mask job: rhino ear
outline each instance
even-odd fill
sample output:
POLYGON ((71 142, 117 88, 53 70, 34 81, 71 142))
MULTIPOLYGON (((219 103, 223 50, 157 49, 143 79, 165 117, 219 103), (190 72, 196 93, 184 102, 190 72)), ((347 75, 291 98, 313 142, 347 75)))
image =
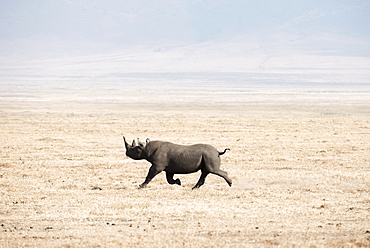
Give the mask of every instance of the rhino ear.
POLYGON ((138 137, 138 143, 140 147, 144 148, 146 145, 146 143, 141 142, 138 137))
POLYGON ((148 137, 146 140, 146 146, 150 141, 150 139, 148 137))

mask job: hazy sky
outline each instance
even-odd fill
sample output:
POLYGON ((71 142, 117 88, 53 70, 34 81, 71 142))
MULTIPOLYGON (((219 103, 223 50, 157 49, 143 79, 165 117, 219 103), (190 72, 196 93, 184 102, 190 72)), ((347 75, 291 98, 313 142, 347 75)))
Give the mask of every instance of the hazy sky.
POLYGON ((162 44, 191 44, 216 40, 240 39, 275 42, 295 40, 299 49, 317 50, 321 51, 331 48, 345 55, 366 56, 370 55, 367 51, 370 43, 370 1, 365 0, 211 0, 77 0, 0 0, 0 36, 1 54, 19 53, 32 51, 41 52, 94 51, 102 51, 114 49, 125 49, 131 46, 148 46, 162 44))

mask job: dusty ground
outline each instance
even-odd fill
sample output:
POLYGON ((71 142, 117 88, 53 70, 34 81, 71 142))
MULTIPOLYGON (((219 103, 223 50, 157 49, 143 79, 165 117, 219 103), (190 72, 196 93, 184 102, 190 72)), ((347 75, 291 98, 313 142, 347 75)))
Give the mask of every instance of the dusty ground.
POLYGON ((18 111, 3 102, 0 114, 0 187, 0 247, 271 247, 370 247, 370 117, 368 107, 293 106, 277 107, 267 106, 221 107, 217 109, 205 106, 186 112, 186 106, 171 107, 127 106, 116 113, 105 111, 89 111, 83 108, 78 111, 47 111, 43 108, 29 106, 25 111, 18 111), (207 178, 205 185, 198 190, 190 190, 201 174, 179 175, 183 186, 168 185, 162 172, 145 189, 139 190, 138 186, 145 178, 149 165, 146 161, 134 161, 124 156, 122 134, 131 139, 138 137, 165 140, 181 144, 210 143, 218 149, 231 148, 222 158, 222 168, 228 172, 235 184, 230 188, 222 178, 212 175, 207 178))

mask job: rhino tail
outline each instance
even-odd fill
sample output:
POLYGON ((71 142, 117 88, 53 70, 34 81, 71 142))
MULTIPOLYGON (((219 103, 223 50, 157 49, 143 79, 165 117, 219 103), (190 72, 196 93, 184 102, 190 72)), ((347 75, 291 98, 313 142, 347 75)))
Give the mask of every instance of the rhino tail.
POLYGON ((227 151, 231 149, 227 148, 222 152, 219 152, 219 156, 225 154, 226 152, 227 151))

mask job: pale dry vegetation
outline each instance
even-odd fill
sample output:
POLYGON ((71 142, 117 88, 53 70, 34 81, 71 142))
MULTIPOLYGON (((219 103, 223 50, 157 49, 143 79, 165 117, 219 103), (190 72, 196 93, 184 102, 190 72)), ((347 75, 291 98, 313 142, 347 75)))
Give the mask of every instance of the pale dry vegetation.
POLYGON ((295 247, 370 247, 370 116, 363 114, 353 115, 291 112, 277 111, 263 114, 253 113, 246 107, 241 111, 215 111, 210 108, 189 114, 183 110, 148 111, 144 108, 136 114, 129 108, 118 113, 81 112, 72 114, 65 112, 2 112, 0 123, 1 148, 0 153, 0 246, 5 247, 254 247, 267 247, 272 246, 295 247), (204 186, 197 190, 190 190, 199 178, 199 173, 177 176, 182 180, 183 186, 167 184, 164 173, 160 174, 144 189, 138 190, 138 186, 145 178, 149 165, 146 161, 133 161, 125 156, 122 141, 122 134, 131 139, 138 137, 165 140, 181 144, 208 143, 221 150, 231 148, 222 158, 221 168, 227 171, 235 183, 230 189, 222 178, 212 175, 207 178, 204 186))

